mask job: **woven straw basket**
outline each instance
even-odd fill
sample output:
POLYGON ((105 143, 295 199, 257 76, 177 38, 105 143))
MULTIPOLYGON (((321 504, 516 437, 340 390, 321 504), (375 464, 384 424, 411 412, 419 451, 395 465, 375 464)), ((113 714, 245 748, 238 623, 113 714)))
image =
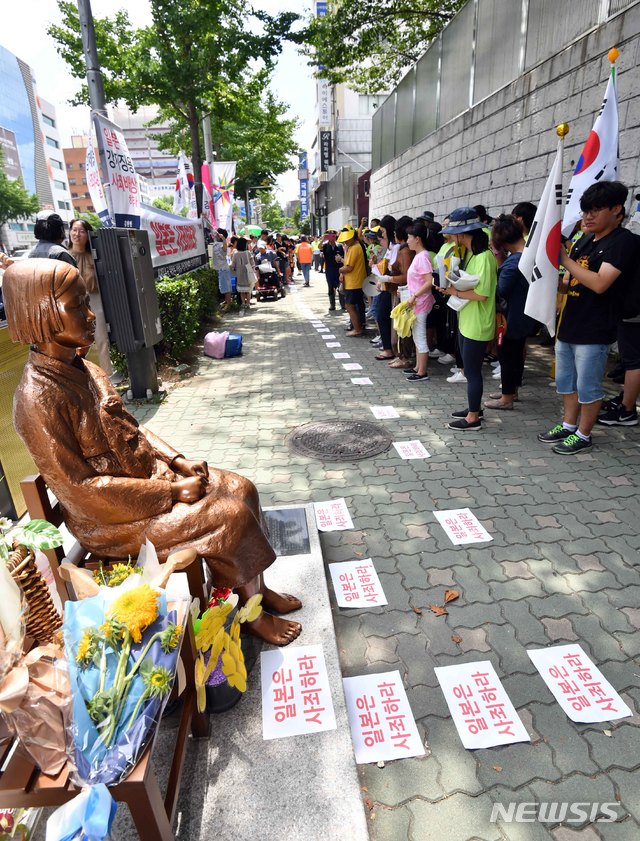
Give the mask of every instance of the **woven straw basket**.
POLYGON ((30 637, 39 643, 46 643, 50 642, 62 626, 62 619, 54 605, 47 585, 36 565, 34 556, 31 550, 21 545, 17 545, 9 556, 7 568, 24 595, 28 605, 28 611, 26 625, 26 635, 30 637))

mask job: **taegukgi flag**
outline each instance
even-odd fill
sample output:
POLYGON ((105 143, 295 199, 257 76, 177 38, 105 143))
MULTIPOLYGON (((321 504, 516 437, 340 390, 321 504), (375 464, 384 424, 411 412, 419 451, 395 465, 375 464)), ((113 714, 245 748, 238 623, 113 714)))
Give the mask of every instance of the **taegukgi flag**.
POLYGON ((182 208, 188 207, 188 218, 197 218, 197 213, 193 174, 191 169, 191 165, 184 153, 180 151, 178 157, 178 170, 175 188, 173 210, 173 214, 178 214, 182 208))
POLYGON ((558 286, 561 239, 562 199, 562 172, 563 142, 562 137, 559 142, 556 157, 544 189, 519 265, 520 270, 529 283, 529 288, 524 311, 529 316, 545 324, 551 336, 555 335, 556 299, 558 286))
POLYGON ((567 194, 567 203, 562 224, 562 233, 565 237, 570 236, 576 223, 581 220, 580 200, 586 189, 596 182, 617 180, 619 163, 618 118, 617 93, 615 79, 615 65, 611 64, 611 72, 602 106, 576 165, 567 194))

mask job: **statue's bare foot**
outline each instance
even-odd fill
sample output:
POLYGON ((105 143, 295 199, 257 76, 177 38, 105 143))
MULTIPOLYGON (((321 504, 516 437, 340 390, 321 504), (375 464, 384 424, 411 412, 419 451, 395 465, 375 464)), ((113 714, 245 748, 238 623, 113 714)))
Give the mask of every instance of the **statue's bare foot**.
POLYGON ((248 633, 274 645, 284 646, 289 644, 300 635, 302 628, 300 623, 279 618, 263 611, 259 617, 252 622, 247 622, 242 625, 243 632, 248 633))
POLYGON ((262 593, 262 605, 267 611, 279 614, 286 614, 298 610, 302 607, 302 602, 294 596, 289 594, 280 594, 264 586, 262 593))

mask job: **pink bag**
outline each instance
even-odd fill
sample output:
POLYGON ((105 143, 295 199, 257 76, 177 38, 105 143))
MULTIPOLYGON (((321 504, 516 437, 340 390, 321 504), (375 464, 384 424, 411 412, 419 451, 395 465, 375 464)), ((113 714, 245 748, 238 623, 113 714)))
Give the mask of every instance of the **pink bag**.
POLYGON ((213 331, 205 335, 204 342, 204 352, 207 356, 218 359, 224 358, 227 339, 229 335, 228 331, 220 332, 213 331))

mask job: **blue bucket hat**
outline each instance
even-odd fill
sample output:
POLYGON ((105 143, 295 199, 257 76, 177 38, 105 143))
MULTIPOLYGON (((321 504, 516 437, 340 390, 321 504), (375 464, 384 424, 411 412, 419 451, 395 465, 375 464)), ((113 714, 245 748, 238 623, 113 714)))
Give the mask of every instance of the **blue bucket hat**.
POLYGON ((441 234, 452 234, 465 233, 484 228, 485 224, 480 219, 476 210, 472 207, 462 207, 454 210, 449 216, 449 222, 447 226, 442 229, 441 234))

